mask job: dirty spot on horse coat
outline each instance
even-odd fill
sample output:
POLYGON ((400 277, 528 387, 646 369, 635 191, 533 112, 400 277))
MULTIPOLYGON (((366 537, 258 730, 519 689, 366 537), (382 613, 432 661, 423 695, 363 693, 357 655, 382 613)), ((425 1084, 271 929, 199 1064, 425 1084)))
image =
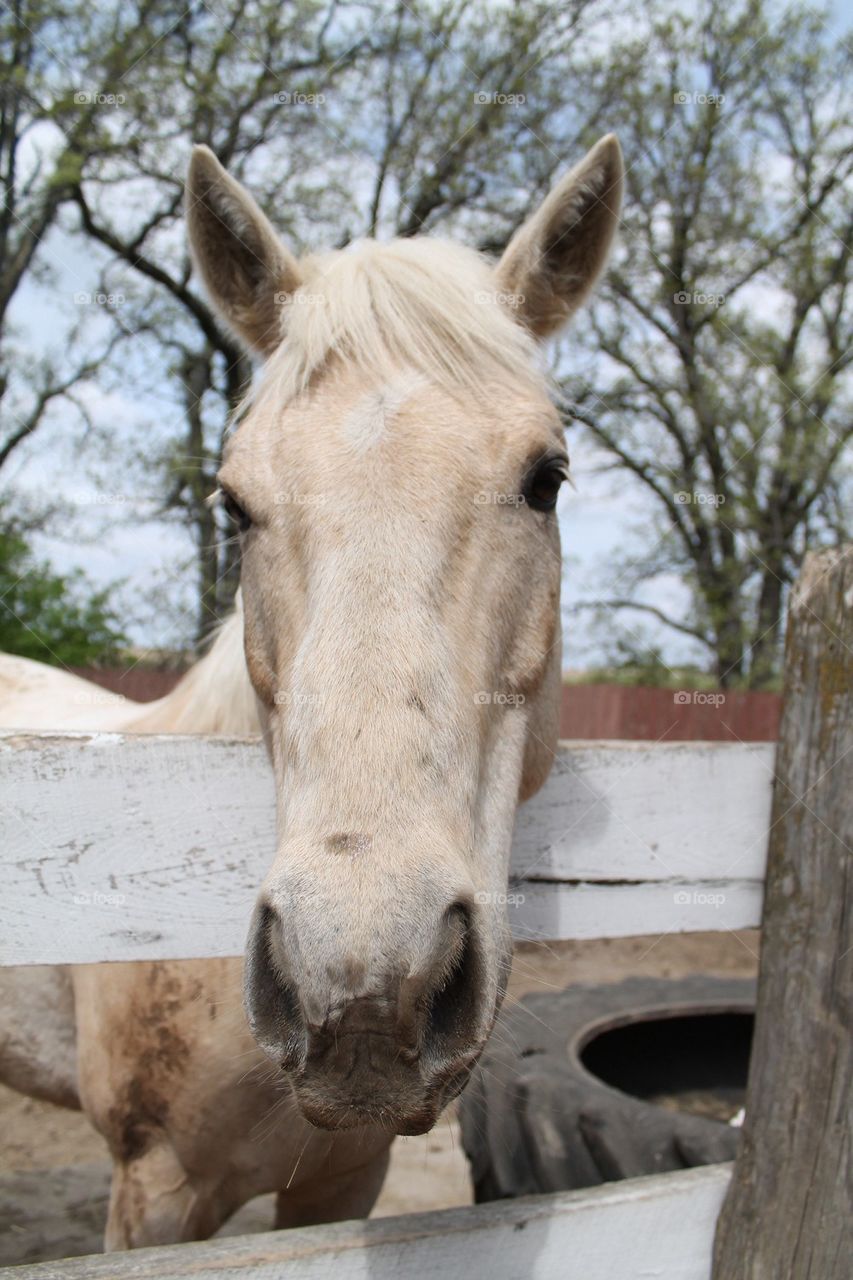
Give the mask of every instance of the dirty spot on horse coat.
POLYGON ((149 968, 146 995, 138 1001, 132 1001, 127 1012, 127 1038, 124 1048, 125 1061, 133 1063, 132 1075, 124 1083, 108 1113, 109 1131, 116 1154, 122 1161, 130 1161, 142 1155, 165 1129, 169 1115, 169 1099, 174 1093, 176 1080, 181 1078, 186 1069, 191 1047, 175 1029, 178 1014, 190 995, 165 965, 155 964, 149 968))
POLYGON ((372 845, 372 836, 361 833, 338 833, 327 838, 325 843, 328 850, 333 853, 346 854, 353 858, 368 852, 372 845))

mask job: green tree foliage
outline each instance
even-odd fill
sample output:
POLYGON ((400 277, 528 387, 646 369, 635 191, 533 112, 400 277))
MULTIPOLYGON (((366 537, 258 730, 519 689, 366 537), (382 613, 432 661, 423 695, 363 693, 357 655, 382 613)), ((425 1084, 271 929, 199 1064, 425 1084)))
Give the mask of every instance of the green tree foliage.
POLYGON ((61 575, 33 555, 24 536, 12 526, 0 530, 0 650, 57 666, 79 666, 115 662, 126 639, 121 632, 110 589, 95 590, 81 571, 61 575))

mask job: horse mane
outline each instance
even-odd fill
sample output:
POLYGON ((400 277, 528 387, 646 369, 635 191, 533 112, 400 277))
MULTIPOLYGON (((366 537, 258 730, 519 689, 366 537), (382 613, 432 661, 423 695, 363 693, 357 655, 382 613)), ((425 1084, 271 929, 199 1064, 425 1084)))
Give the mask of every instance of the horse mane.
POLYGON ((254 735, 261 732, 255 695, 248 674, 243 647, 243 616, 239 592, 234 611, 218 627, 208 650, 188 671, 171 693, 153 703, 144 704, 128 716, 123 727, 134 732, 152 733, 156 732, 254 735))
POLYGON ((333 359, 385 379, 405 365, 452 393, 464 389, 482 394, 483 387, 506 382, 510 378, 546 391, 547 381, 538 364, 537 343, 513 317, 511 304, 500 300, 494 266, 485 256, 467 247, 438 239, 422 237, 379 243, 368 239, 340 251, 300 259, 303 282, 286 303, 285 339, 267 360, 258 386, 249 395, 245 406, 276 409, 305 390, 313 376, 333 359))

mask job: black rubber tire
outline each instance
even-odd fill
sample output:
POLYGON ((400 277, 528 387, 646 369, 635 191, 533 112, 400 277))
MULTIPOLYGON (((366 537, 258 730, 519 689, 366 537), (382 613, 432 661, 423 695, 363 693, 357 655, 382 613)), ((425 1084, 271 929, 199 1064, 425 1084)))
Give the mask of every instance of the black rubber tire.
POLYGON ((731 1160, 735 1157, 740 1131, 726 1122, 663 1107, 615 1089, 588 1071, 581 1060, 582 1050, 596 1035, 612 1027, 657 1017, 712 1013, 753 1013, 756 987, 752 980, 698 976, 681 979, 630 979, 612 985, 576 986, 554 994, 532 994, 504 1010, 460 1103, 462 1142, 471 1165, 476 1202, 593 1186, 603 1182, 731 1160))

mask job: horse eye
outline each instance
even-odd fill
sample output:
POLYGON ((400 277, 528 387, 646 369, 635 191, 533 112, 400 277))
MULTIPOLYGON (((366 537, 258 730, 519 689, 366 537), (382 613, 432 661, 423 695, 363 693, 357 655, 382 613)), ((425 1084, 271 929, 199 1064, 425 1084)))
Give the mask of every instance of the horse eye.
POLYGON ((223 507, 229 519, 238 529, 240 533, 245 533, 250 527, 252 522, 250 517, 247 513, 230 493, 223 489, 223 507))
POLYGON ((549 512, 555 509, 560 488, 566 477, 565 462, 552 459, 540 465, 532 474, 526 486, 524 494, 527 505, 538 511, 549 512))

